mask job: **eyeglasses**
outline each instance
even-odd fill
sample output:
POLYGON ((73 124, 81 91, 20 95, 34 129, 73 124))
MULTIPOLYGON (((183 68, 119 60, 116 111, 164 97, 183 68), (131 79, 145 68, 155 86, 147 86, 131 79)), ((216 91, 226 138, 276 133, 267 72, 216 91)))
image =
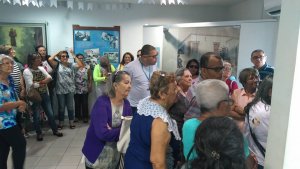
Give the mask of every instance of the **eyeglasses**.
POLYGON ((231 71, 233 69, 230 67, 224 67, 224 70, 227 71, 231 71))
POLYGON ((9 62, 4 62, 0 63, 1 66, 1 64, 6 66, 13 65, 14 65, 14 62, 12 61, 7 61, 9 62))
POLYGON ((253 56, 252 59, 255 60, 259 60, 257 59, 261 60, 266 56, 253 56))
POLYGON ((251 76, 246 80, 249 81, 260 81, 260 80, 259 76, 251 76))
POLYGON ((148 56, 150 58, 155 58, 159 55, 158 54, 156 55, 145 55, 148 56))
POLYGON ((189 68, 190 68, 193 69, 191 68, 198 69, 199 69, 199 67, 195 65, 190 65, 189 68))
POLYGON ((230 106, 234 105, 234 100, 233 100, 229 98, 228 99, 222 100, 218 103, 218 108, 222 102, 228 102, 226 103, 230 106))
POLYGON ((224 70, 224 66, 220 67, 205 67, 203 68, 214 70, 216 72, 220 72, 224 70))

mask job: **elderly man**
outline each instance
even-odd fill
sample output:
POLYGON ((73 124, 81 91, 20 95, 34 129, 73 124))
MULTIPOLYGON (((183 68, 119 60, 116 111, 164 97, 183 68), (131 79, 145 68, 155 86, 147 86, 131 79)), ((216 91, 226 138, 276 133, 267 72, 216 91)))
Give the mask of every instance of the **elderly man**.
POLYGON ((201 72, 198 82, 192 85, 187 94, 187 98, 190 102, 190 106, 191 105, 189 109, 185 115, 185 120, 195 117, 199 117, 201 112, 200 108, 195 99, 196 91, 195 89, 200 82, 207 79, 217 79, 221 80, 222 78, 223 71, 224 67, 223 65, 223 61, 221 57, 212 52, 208 52, 201 56, 200 62, 200 66, 201 72))
POLYGON ((255 49, 251 54, 251 61, 254 65, 253 67, 259 71, 260 79, 263 80, 266 76, 275 74, 274 73, 274 67, 271 66, 266 63, 267 57, 264 51, 260 49, 255 49))
POLYGON ((231 109, 233 103, 229 96, 229 89, 226 83, 220 80, 212 79, 207 79, 209 80, 204 80, 200 82, 197 86, 195 90, 196 94, 196 100, 201 108, 201 113, 200 117, 187 120, 184 124, 182 129, 183 135, 184 155, 186 160, 193 160, 196 156, 196 151, 191 153, 189 158, 187 158, 190 151, 194 143, 194 138, 196 130, 203 120, 209 117, 218 116, 227 116, 231 109))
POLYGON ((157 70, 156 65, 158 52, 157 51, 153 46, 147 44, 143 46, 141 50, 141 57, 131 62, 125 66, 123 70, 129 73, 131 77, 132 82, 131 83, 132 88, 128 96, 128 99, 130 103, 132 109, 132 113, 134 116, 137 111, 137 105, 140 100, 148 96, 150 96, 149 86, 149 82, 151 78, 153 72, 157 70))

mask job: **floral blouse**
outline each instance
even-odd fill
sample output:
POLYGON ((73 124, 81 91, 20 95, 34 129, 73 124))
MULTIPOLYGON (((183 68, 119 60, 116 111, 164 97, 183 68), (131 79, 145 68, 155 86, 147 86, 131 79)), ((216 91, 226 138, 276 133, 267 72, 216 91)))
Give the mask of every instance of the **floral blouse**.
POLYGON ((76 64, 71 64, 71 63, 67 66, 65 66, 61 63, 60 63, 56 66, 59 66, 57 72, 56 90, 57 94, 66 94, 70 93, 75 92, 75 79, 74 81, 75 76, 74 69, 76 64))
MULTIPOLYGON (((0 83, 0 107, 2 107, 4 103, 9 102, 14 102, 16 101, 14 87, 13 87, 14 85, 13 80, 11 76, 8 77, 9 81, 9 86, 6 85, 2 83, 0 83)), ((9 110, 0 112, 0 130, 7 129, 13 127, 17 124, 16 119, 16 109, 13 109, 9 110)))
POLYGON ((88 93, 88 74, 89 66, 88 68, 87 66, 82 69, 78 69, 75 74, 75 93, 78 94, 84 94, 88 93))

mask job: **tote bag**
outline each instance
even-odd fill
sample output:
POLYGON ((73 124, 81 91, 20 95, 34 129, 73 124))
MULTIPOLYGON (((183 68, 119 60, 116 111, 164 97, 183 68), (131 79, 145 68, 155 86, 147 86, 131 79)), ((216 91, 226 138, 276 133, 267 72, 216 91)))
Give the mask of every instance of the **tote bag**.
POLYGON ((132 120, 132 116, 128 116, 124 117, 123 116, 121 117, 123 121, 122 122, 119 138, 119 141, 117 143, 117 148, 119 152, 125 154, 129 144, 130 140, 130 125, 132 120))

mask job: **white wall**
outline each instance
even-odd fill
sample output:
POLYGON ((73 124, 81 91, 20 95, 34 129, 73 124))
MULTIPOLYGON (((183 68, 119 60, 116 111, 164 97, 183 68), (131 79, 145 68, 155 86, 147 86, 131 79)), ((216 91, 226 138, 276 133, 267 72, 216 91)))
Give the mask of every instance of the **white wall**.
POLYGON ((229 9, 228 16, 229 20, 249 20, 268 19, 272 19, 272 17, 266 14, 266 13, 264 10, 264 0, 245 0, 240 3, 232 5, 229 9))
POLYGON ((1 2, 0 7, 0 21, 19 22, 48 22, 48 50, 50 54, 63 49, 68 46, 69 47, 73 47, 72 32, 72 24, 78 24, 82 26, 95 26, 102 27, 121 26, 121 54, 127 51, 134 53, 143 45, 143 25, 145 24, 156 25, 187 22, 212 21, 219 21, 226 18, 226 9, 219 7, 181 6, 169 6, 165 7, 148 5, 132 5, 129 9, 115 10, 94 10, 92 11, 72 10, 61 7, 57 8, 51 8, 21 7, 3 4, 1 2))
POLYGON ((268 56, 267 61, 267 63, 273 66, 275 65, 275 58, 276 46, 277 38, 278 26, 278 22, 270 21, 266 21, 268 22, 246 22, 241 24, 240 41, 238 59, 238 72, 239 72, 244 68, 252 66, 252 64, 250 60, 250 55, 252 51, 256 49, 260 49, 264 50, 266 55, 268 56))

